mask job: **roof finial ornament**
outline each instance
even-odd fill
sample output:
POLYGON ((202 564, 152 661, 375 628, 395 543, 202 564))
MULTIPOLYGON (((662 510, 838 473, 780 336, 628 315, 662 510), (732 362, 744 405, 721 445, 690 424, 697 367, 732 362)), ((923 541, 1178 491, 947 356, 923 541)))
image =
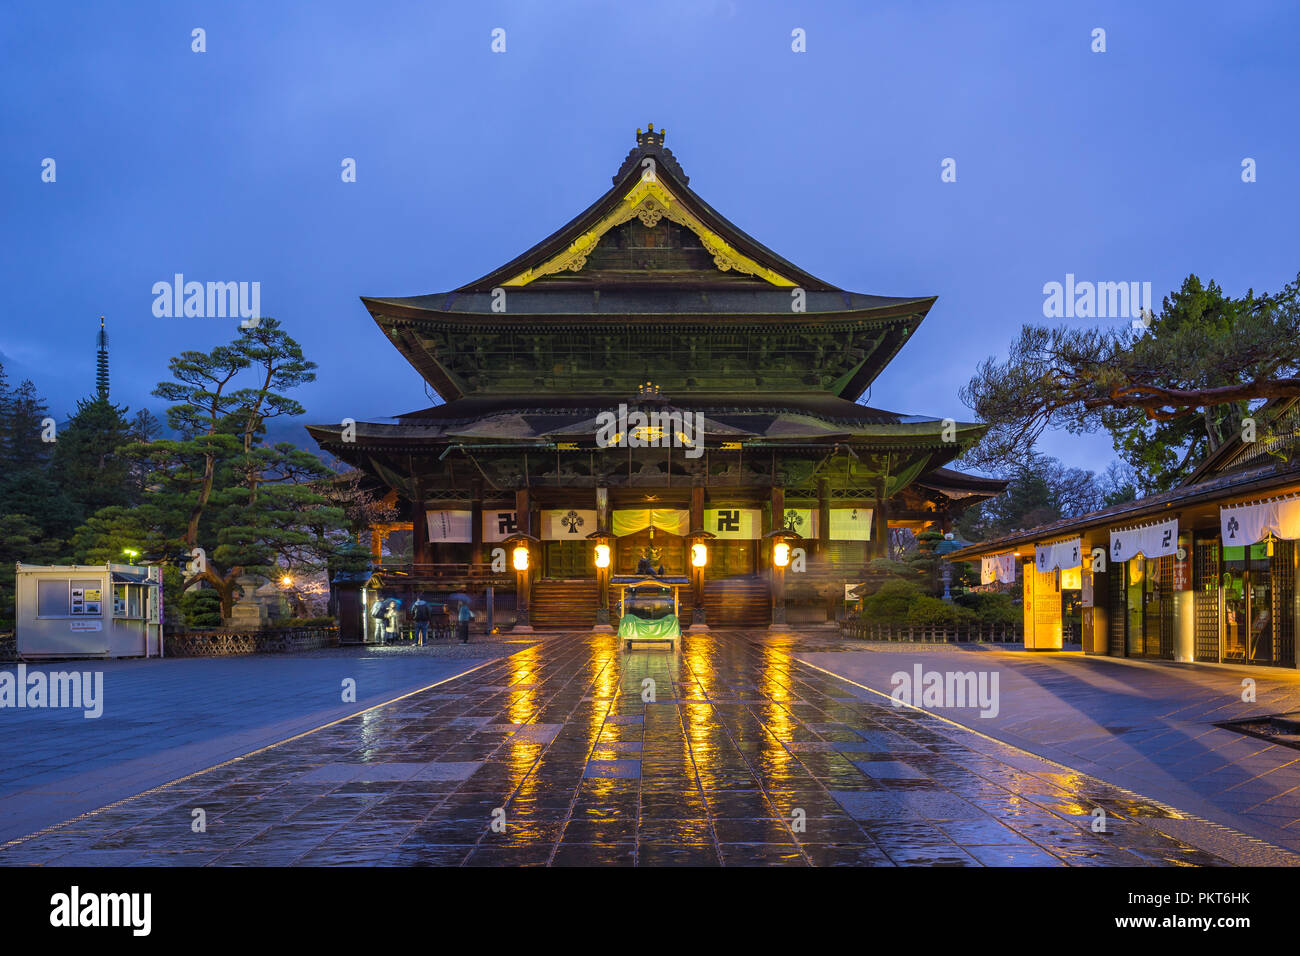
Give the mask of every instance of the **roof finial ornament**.
POLYGON ((622 165, 612 179, 615 184, 619 183, 635 170, 639 177, 641 174, 646 150, 655 150, 654 158, 657 170, 667 170, 682 186, 689 185, 689 180, 671 152, 664 144, 666 130, 661 128, 656 130, 653 124, 649 124, 648 129, 636 128, 636 146, 630 150, 622 165))
POLYGON ((637 144, 641 147, 657 147, 661 148, 663 146, 666 130, 662 129, 656 131, 652 122, 644 133, 639 127, 637 130, 637 144))

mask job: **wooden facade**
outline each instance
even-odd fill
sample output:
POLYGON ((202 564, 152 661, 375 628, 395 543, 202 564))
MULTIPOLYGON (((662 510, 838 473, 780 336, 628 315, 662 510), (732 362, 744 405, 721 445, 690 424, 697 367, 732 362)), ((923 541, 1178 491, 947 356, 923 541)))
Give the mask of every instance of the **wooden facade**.
POLYGON ((972 560, 1013 551, 1021 563, 1026 593, 1026 636, 1026 647, 1061 648, 1062 570, 1039 574, 1035 564, 1037 549, 1057 541, 1079 539, 1083 649, 1086 653, 1153 660, 1296 667, 1300 660, 1296 637, 1300 600, 1295 584, 1300 551, 1300 410, 1300 402, 1289 400, 1269 406, 1268 417, 1275 422, 1268 435, 1248 442, 1239 436, 1217 448, 1178 486, 1168 491, 965 548, 950 555, 952 560, 972 560), (1147 546, 1141 553, 1116 560, 1115 542, 1123 533, 1165 527, 1171 535, 1167 547, 1147 546), (1257 511, 1275 509, 1250 535, 1234 517, 1242 509, 1257 511))
POLYGON ((690 544, 704 543, 707 555, 694 595, 696 623, 754 625, 781 618, 788 604, 791 622, 832 620, 843 607, 844 585, 860 582, 869 561, 887 554, 889 527, 946 529, 961 509, 1000 490, 1003 484, 943 468, 982 434, 982 425, 874 409, 858 400, 927 314, 934 297, 892 298, 846 292, 796 267, 741 231, 697 197, 659 130, 641 131, 604 197, 546 239, 490 274, 450 292, 403 298, 362 298, 377 326, 443 401, 382 422, 309 426, 320 447, 365 471, 376 488, 394 497, 414 538, 408 567, 381 566, 376 584, 432 592, 493 590, 494 600, 513 607, 502 626, 573 626, 604 621, 608 600, 595 563, 593 533, 610 535, 613 574, 631 572, 644 556, 669 574, 690 574, 690 544), (797 563, 774 598, 772 531, 794 533, 797 563), (526 534, 529 568, 518 574, 501 561, 526 534))

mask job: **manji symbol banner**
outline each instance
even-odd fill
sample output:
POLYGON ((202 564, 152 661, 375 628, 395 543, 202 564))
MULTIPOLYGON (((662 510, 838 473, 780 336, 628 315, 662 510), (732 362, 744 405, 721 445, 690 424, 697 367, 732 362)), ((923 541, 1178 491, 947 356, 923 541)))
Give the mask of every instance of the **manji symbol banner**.
POLYGON ((1110 532, 1110 550, 1111 560, 1115 562, 1127 561, 1140 553, 1149 559, 1173 555, 1178 551, 1178 519, 1174 518, 1162 522, 1110 532))
POLYGON ((745 508, 705 509, 705 530, 712 532, 721 540, 752 540, 761 537, 761 509, 745 508))
POLYGON ((588 534, 597 530, 597 512, 593 510, 565 509, 561 510, 546 510, 542 514, 543 540, 585 540, 588 534))
POLYGON ((498 542, 502 541, 519 530, 518 523, 515 511, 490 511, 485 509, 482 514, 482 541, 487 542, 498 542))

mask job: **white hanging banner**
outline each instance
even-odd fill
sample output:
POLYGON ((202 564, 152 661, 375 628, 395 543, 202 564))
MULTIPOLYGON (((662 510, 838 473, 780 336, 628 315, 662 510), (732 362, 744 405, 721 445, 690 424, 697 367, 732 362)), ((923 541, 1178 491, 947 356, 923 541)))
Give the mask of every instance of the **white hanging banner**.
POLYGON ((1082 562, 1082 546, 1081 537, 1077 537, 1036 547, 1036 567, 1041 574, 1059 569, 1068 570, 1080 566, 1082 562))
POLYGON ((1287 540, 1300 539, 1300 498, 1292 497, 1233 507, 1220 507, 1222 542, 1224 546, 1238 546, 1255 544, 1271 535, 1277 538, 1287 540))
POLYGON ((784 528, 797 534, 806 539, 817 539, 819 531, 819 509, 793 508, 786 507, 784 511, 784 528))
POLYGON ((873 508, 831 508, 829 514, 829 538, 833 540, 853 540, 868 541, 872 539, 871 529, 873 516, 873 508))
POLYGON ((1142 547, 1142 528, 1127 528, 1118 531, 1112 530, 1110 534, 1110 557, 1112 562, 1119 563, 1126 562, 1138 554, 1142 547))
POLYGON ((1140 553, 1150 559, 1177 554, 1178 518, 1172 518, 1158 523, 1110 531, 1110 557, 1113 562, 1125 562, 1140 553))
POLYGON ((1142 552, 1148 558, 1156 558, 1175 555, 1178 549, 1178 519, 1174 518, 1159 523, 1148 525, 1142 529, 1142 552))
POLYGON ((428 510, 426 514, 430 543, 467 543, 472 541, 472 512, 456 510, 428 510))
POLYGON ((994 582, 1005 583, 1015 583, 1015 567, 1016 561, 1014 552, 1007 552, 999 554, 981 557, 981 584, 989 584, 994 582))
POLYGON ((542 513, 543 540, 585 540, 587 534, 596 530, 597 512, 592 510, 565 509, 567 510, 547 510, 542 513))
POLYGON ((753 540, 761 537, 761 510, 754 508, 721 508, 719 509, 706 509, 704 515, 704 529, 715 534, 718 539, 727 540, 753 540))
POLYGON ((482 541, 487 542, 499 542, 519 531, 516 511, 492 511, 484 509, 482 516, 482 541))

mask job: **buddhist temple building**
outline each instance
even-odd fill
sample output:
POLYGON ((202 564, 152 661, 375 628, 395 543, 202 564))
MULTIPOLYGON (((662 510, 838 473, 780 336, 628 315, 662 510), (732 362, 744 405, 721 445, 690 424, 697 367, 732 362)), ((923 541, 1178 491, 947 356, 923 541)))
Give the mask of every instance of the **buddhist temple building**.
POLYGON ((787 261, 732 224, 694 192, 659 129, 642 130, 601 198, 535 246, 484 276, 449 292, 361 299, 377 326, 442 401, 386 420, 309 426, 321 448, 364 471, 375 489, 394 503, 415 540, 409 562, 379 561, 369 587, 437 596, 460 591, 489 609, 502 629, 604 627, 616 611, 608 581, 645 565, 691 580, 682 619, 696 628, 827 622, 843 612, 846 586, 861 584, 873 559, 887 555, 890 528, 946 530, 961 510, 1000 491, 1004 484, 943 467, 982 435, 983 425, 869 407, 858 402, 928 314, 935 297, 888 297, 844 291, 787 261))
POLYGON ((1257 436, 1238 435, 1209 454, 1182 483, 1168 491, 969 546, 949 556, 954 560, 981 560, 983 581, 1004 580, 1019 566, 1023 567, 1026 648, 1057 649, 1062 646, 1062 593, 1077 591, 1082 600, 1082 649, 1090 654, 1187 662, 1297 666, 1295 623, 1298 613, 1296 540, 1300 538, 1300 407, 1295 399, 1271 404, 1268 417, 1274 424, 1257 436))

